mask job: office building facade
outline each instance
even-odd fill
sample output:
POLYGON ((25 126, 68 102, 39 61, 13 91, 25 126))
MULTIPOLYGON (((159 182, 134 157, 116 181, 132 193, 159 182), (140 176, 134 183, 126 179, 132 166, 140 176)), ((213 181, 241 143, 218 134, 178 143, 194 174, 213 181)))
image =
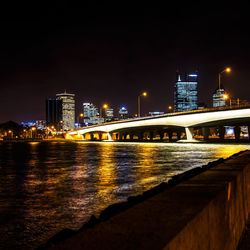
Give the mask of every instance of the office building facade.
POLYGON ((84 117, 83 120, 85 125, 89 125, 98 124, 100 119, 99 120, 99 115, 98 108, 92 103, 83 103, 83 113, 84 117))
POLYGON ((225 94, 226 94, 224 87, 221 84, 221 87, 216 89, 213 95, 213 107, 222 107, 226 106, 225 94))
POLYGON ((114 117, 114 109, 112 108, 109 108, 105 109, 105 118, 104 116, 105 120, 106 121, 111 121, 114 117))
POLYGON ((195 74, 188 74, 183 77, 179 74, 177 74, 177 80, 175 84, 174 106, 176 112, 177 111, 183 111, 194 110, 198 108, 198 76, 195 72, 195 74))
POLYGON ((128 117, 128 111, 125 107, 121 107, 118 112, 119 118, 120 119, 127 119, 128 117))
POLYGON ((66 131, 74 128, 75 126, 75 95, 73 94, 66 93, 66 90, 65 92, 60 94, 56 94, 56 99, 62 101, 62 129, 66 131))

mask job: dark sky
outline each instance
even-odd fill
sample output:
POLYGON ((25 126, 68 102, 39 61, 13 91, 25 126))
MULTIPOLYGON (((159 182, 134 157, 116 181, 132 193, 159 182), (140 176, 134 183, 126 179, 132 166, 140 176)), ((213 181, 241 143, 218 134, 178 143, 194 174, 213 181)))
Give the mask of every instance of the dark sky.
POLYGON ((2 6, 1 10, 0 35, 0 122, 11 120, 19 122, 23 120, 38 119, 45 119, 45 99, 65 90, 76 95, 76 107, 79 114, 82 102, 92 102, 99 106, 106 101, 114 108, 124 105, 128 107, 131 114, 136 112, 138 94, 145 89, 149 92, 149 96, 142 100, 142 113, 159 110, 166 111, 168 105, 173 103, 174 82, 177 70, 184 73, 199 70, 199 101, 211 105, 212 94, 218 83, 218 73, 226 66, 231 66, 233 71, 230 75, 223 75, 222 82, 233 98, 249 99, 250 85, 250 34, 250 23, 248 9, 241 0, 232 4, 220 0, 215 4, 209 1, 202 1, 183 3, 177 0, 175 5, 168 5, 168 1, 164 1, 164 5, 154 0, 150 3, 135 1, 103 1, 83 1, 82 6, 70 5, 63 1, 52 1, 53 5, 42 2, 31 5, 2 6))

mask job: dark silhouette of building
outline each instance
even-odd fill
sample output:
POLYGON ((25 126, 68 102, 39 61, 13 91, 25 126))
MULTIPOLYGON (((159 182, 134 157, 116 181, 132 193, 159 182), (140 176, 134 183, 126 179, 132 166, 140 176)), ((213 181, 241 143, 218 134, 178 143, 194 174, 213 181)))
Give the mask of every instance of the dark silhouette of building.
POLYGON ((46 100, 46 120, 47 126, 53 126, 57 129, 61 129, 62 127, 62 100, 56 99, 52 99, 50 98, 46 100))

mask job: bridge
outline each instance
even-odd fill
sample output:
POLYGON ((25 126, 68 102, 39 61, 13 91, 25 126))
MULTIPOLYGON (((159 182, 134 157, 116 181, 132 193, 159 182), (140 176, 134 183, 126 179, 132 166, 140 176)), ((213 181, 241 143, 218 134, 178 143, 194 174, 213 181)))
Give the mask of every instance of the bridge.
POLYGON ((197 139, 207 140, 210 138, 217 137, 220 139, 225 139, 225 132, 227 127, 231 127, 233 131, 233 135, 234 139, 241 139, 242 135, 242 127, 247 128, 247 137, 249 140, 250 114, 250 106, 238 106, 236 107, 224 107, 190 111, 184 112, 169 113, 163 115, 137 118, 105 123, 97 125, 79 128, 69 132, 66 135, 66 139, 96 140, 119 141, 152 141, 157 140, 161 141, 165 140, 172 141, 194 141, 197 139))

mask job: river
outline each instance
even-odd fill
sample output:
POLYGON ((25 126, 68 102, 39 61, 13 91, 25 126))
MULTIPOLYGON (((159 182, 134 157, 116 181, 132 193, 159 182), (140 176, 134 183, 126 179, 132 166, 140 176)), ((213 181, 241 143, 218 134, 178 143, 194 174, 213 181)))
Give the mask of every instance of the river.
POLYGON ((0 142, 0 249, 33 249, 44 243, 55 234, 64 228, 77 229, 81 227, 83 223, 87 221, 92 214, 98 216, 99 212, 109 205, 124 200, 129 196, 139 194, 151 188, 164 181, 168 181, 172 176, 185 171, 208 163, 219 158, 226 158, 235 153, 250 148, 250 144, 210 144, 198 143, 194 144, 174 143, 154 143, 86 142, 0 142))

